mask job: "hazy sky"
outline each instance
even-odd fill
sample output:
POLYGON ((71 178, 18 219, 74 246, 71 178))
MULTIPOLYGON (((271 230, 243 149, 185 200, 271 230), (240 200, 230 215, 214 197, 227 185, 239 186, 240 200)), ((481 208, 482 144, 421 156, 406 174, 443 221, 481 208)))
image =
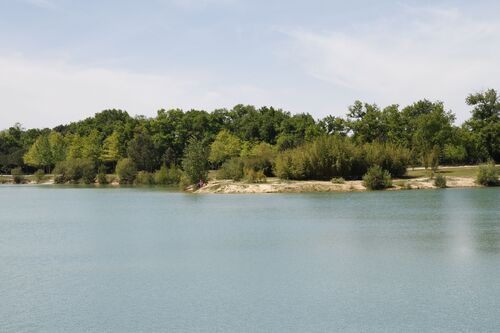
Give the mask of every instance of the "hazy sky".
POLYGON ((20 122, 26 127, 49 127, 86 117, 107 108, 121 108, 132 114, 155 115, 159 108, 210 109, 232 106, 239 103, 280 107, 294 113, 307 111, 317 118, 330 114, 343 115, 355 99, 376 103, 382 107, 394 103, 405 105, 421 98, 440 99, 457 114, 458 123, 469 117, 469 109, 464 102, 466 94, 488 88, 500 88, 500 3, 496 1, 414 1, 216 0, 73 1, 67 0, 0 0, 0 129, 20 122))

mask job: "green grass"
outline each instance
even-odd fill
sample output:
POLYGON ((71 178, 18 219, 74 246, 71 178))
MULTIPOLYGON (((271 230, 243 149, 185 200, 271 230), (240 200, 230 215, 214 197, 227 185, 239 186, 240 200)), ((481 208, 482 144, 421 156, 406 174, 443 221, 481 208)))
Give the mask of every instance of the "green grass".
MULTIPOLYGON (((450 167, 440 168, 436 171, 444 176, 459 177, 471 177, 473 178, 477 176, 478 170, 478 166, 469 166, 467 167, 450 167)), ((429 169, 425 170, 422 169, 414 170, 409 169, 407 173, 408 178, 412 178, 431 177, 433 171, 429 169)), ((496 168, 500 173, 500 166, 496 166, 496 168)))

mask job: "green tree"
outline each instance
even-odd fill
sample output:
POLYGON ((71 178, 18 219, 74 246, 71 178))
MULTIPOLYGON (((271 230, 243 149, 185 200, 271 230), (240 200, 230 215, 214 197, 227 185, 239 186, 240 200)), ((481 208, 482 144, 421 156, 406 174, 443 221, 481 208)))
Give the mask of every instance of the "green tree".
POLYGON ((157 163, 157 153, 154 144, 150 135, 145 131, 139 131, 129 143, 128 148, 128 155, 132 160, 135 164, 139 170, 145 170, 151 172, 153 171, 157 163))
POLYGON ((209 154, 209 150, 201 141, 194 139, 190 139, 187 147, 186 148, 184 156, 182 160, 182 166, 186 176, 191 184, 196 184, 199 180, 206 181, 208 176, 209 164, 208 158, 209 154))
POLYGON ((242 143, 240 139, 231 133, 227 130, 221 130, 217 135, 214 141, 211 145, 210 151, 209 160, 214 166, 218 167, 227 160, 232 157, 235 157, 239 155, 242 148, 242 143))
POLYGON ((105 162, 115 163, 121 158, 120 151, 120 140, 118 131, 113 131, 113 133, 104 140, 101 154, 100 159, 105 162))
POLYGON ((101 154, 101 140, 100 135, 97 129, 93 129, 87 136, 83 138, 82 147, 82 157, 91 161, 95 164, 99 162, 101 154))
POLYGON ((52 152, 49 140, 47 135, 42 135, 35 141, 28 151, 24 156, 24 162, 28 165, 35 167, 41 167, 50 173, 53 163, 53 159, 52 152))
POLYGON ((62 161, 66 158, 66 143, 63 136, 60 133, 53 131, 49 134, 48 139, 51 151, 52 163, 52 164, 56 164, 57 162, 62 161))
POLYGON ((473 106, 471 119, 464 124, 465 128, 471 131, 473 138, 480 146, 484 148, 486 156, 482 156, 482 160, 490 158, 497 162, 500 161, 500 97, 494 89, 490 89, 480 93, 472 94, 467 97, 466 102, 468 105, 473 106))
POLYGON ((67 159, 73 159, 82 158, 83 154, 83 152, 82 154, 84 142, 82 138, 79 134, 71 134, 66 137, 66 139, 68 142, 67 159))

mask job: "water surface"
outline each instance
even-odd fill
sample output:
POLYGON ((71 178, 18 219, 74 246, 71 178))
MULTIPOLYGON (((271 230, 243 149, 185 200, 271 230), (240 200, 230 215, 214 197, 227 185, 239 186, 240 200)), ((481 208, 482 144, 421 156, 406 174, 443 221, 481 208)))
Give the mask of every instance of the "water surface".
POLYGON ((333 332, 499 332, 500 326, 500 189, 459 189, 327 194, 213 195, 195 195, 147 189, 111 189, 38 186, 0 186, 0 332, 333 332))

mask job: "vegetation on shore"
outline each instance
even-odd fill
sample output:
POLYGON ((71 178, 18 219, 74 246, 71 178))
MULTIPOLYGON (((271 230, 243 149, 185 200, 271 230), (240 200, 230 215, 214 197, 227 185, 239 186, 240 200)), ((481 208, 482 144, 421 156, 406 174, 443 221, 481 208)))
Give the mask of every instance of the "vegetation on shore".
MULTIPOLYGON (((490 161, 500 162, 500 96, 492 89, 483 92, 469 95, 465 101, 471 106, 471 118, 461 126, 454 126, 455 115, 444 108, 443 103, 422 100, 402 108, 394 104, 381 109, 377 105, 356 101, 349 109, 345 118, 330 116, 318 120, 306 113, 294 115, 279 109, 238 105, 230 110, 220 109, 210 113, 205 111, 160 110, 154 118, 132 117, 122 110, 106 110, 84 120, 48 129, 23 129, 19 124, 0 132, 0 173, 12 174, 16 182, 23 182, 23 174, 33 174, 37 182, 43 181, 44 173, 54 173, 57 183, 107 183, 111 180, 105 174, 116 173, 120 183, 132 184, 189 185, 207 181, 208 170, 218 170, 218 177, 251 182, 265 182, 267 177, 277 176, 283 179, 302 180, 364 179, 368 188, 386 188, 390 178, 403 177, 409 165, 434 169, 439 165, 474 164, 490 161)), ((498 176, 494 167, 481 169, 477 182, 486 185, 498 185, 498 176)))

